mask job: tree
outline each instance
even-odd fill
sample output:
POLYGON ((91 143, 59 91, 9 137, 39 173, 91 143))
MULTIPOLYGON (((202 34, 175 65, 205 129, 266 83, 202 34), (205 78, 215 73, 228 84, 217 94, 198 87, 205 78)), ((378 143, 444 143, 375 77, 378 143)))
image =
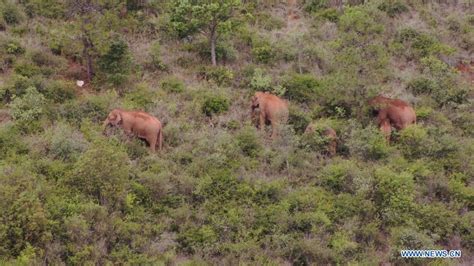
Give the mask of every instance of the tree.
POLYGON ((218 37, 222 33, 228 33, 231 29, 233 25, 233 20, 236 15, 236 11, 241 5, 241 0, 180 0, 173 2, 171 22, 179 37, 187 37, 197 32, 204 34, 208 38, 210 46, 212 64, 217 66, 216 51, 216 45, 218 37))
POLYGON ((93 0, 68 0, 67 5, 68 15, 74 18, 78 18, 80 22, 81 41, 83 45, 82 55, 86 65, 87 77, 89 81, 93 78, 94 74, 93 61, 92 57, 91 52, 94 48, 94 44, 92 40, 91 32, 91 28, 94 23, 94 18, 99 9, 99 5, 93 0))

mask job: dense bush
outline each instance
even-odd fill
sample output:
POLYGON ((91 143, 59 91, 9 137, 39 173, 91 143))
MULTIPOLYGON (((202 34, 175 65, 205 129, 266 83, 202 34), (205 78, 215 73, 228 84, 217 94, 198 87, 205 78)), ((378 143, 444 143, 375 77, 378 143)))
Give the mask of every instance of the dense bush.
POLYGON ((80 156, 74 166, 74 170, 71 176, 67 182, 72 189, 80 191, 102 205, 108 206, 112 209, 118 210, 124 205, 127 191, 127 180, 129 176, 130 166, 126 153, 121 150, 111 143, 108 143, 96 141, 93 146, 80 156))
POLYGON ((446 45, 440 43, 435 37, 430 35, 426 33, 421 33, 412 28, 405 28, 400 30, 398 34, 397 41, 401 43, 405 46, 406 50, 405 54, 410 58, 420 59, 421 58, 441 54, 448 54, 452 53, 452 48, 446 45))
POLYGON ((53 102, 62 103, 75 97, 75 84, 69 81, 61 80, 55 80, 57 81, 52 81, 45 84, 44 87, 41 91, 47 99, 49 99, 53 101, 53 102))
POLYGON ((234 78, 234 74, 232 70, 228 68, 220 66, 215 67, 211 66, 209 67, 203 67, 199 72, 199 76, 211 82, 213 82, 219 86, 226 86, 230 85, 234 78))
POLYGON ((151 69, 154 70, 163 70, 161 71, 167 70, 167 66, 162 60, 162 56, 161 47, 159 42, 153 42, 149 50, 149 59, 148 63, 151 69))
POLYGON ((365 160, 374 160, 381 159, 387 157, 391 153, 391 149, 387 143, 384 136, 379 129, 371 125, 365 128, 353 128, 350 133, 349 137, 347 140, 347 145, 351 154, 365 160))
POLYGON ((327 8, 316 13, 316 16, 329 21, 336 23, 339 21, 339 17, 340 15, 337 9, 333 8, 327 8))
POLYGON ((25 49, 17 40, 13 39, 9 39, 11 40, 4 41, 2 44, 3 49, 4 49, 7 54, 20 55, 24 53, 25 51, 25 49))
POLYGON ((377 7, 381 10, 386 12, 389 16, 393 17, 397 15, 408 11, 408 8, 402 1, 398 0, 397 1, 386 3, 388 2, 384 2, 377 7))
POLYGON ((253 127, 249 127, 242 129, 237 136, 237 144, 241 149, 243 153, 247 156, 254 157, 258 156, 262 148, 260 141, 253 127))
POLYGON ((252 77, 249 84, 251 89, 255 91, 270 91, 272 86, 272 81, 271 76, 265 74, 263 70, 259 68, 255 68, 257 69, 254 69, 252 77))
POLYGON ((299 102, 307 103, 314 102, 317 98, 319 92, 320 94, 320 84, 318 80, 311 75, 307 74, 293 74, 288 76, 283 80, 282 85, 286 90, 285 95, 289 100, 293 100, 299 102))
POLYGON ((427 260, 400 258, 401 249, 461 249, 464 255, 447 263, 468 265, 474 251, 473 214, 474 138, 473 92, 467 65, 474 42, 472 27, 474 20, 468 9, 431 2, 429 7, 415 1, 312 0, 298 1, 139 1, 4 0, 0 6, 0 265, 286 265, 424 265, 427 260), (113 108, 144 110, 157 116, 164 124, 164 149, 151 154, 144 140, 127 135, 118 127, 104 137, 101 124, 113 108), (417 113, 417 124, 393 132, 389 143, 379 129, 367 101, 378 93, 410 102, 417 113), (255 91, 269 91, 289 101, 289 120, 274 140, 267 131, 258 131, 250 113, 250 99, 255 91), (327 157, 328 140, 323 133, 329 126, 337 132, 337 155, 327 157), (210 56, 210 34, 214 25, 218 66, 205 65, 210 56), (84 79, 90 55, 93 80, 84 79), (310 122, 315 133, 304 133, 310 122), (75 80, 85 80, 85 86, 78 87, 75 80), (456 65, 461 59, 467 66, 456 65))
POLYGON ((185 89, 185 85, 182 80, 172 76, 171 76, 164 78, 161 82, 161 88, 166 91, 170 93, 180 93, 184 91, 185 89))
POLYGON ((106 53, 101 56, 98 61, 98 65, 102 73, 103 77, 98 77, 108 83, 114 86, 123 86, 126 81, 128 80, 131 69, 131 61, 128 49, 128 45, 121 39, 117 39, 112 41, 106 53))
POLYGON ((46 104, 46 100, 44 96, 40 93, 33 87, 29 87, 23 96, 15 98, 9 105, 11 109, 13 118, 16 124, 25 131, 37 129, 39 125, 39 119, 45 112, 46 104))
POLYGON ((256 61, 256 62, 266 64, 270 63, 275 59, 276 55, 274 49, 270 44, 265 42, 261 42, 253 46, 252 50, 252 54, 256 61))
POLYGON ((23 16, 18 6, 10 2, 6 2, 8 3, 4 3, 0 6, 3 18, 7 24, 15 25, 21 22, 23 18, 23 16))
POLYGON ((301 110, 296 108, 290 108, 289 113, 288 123, 293 127, 296 133, 301 134, 305 131, 306 127, 308 126, 311 120, 309 116, 301 110))
POLYGON ((58 123, 55 127, 50 130, 51 131, 46 133, 48 140, 48 153, 52 158, 57 159, 65 160, 67 161, 77 159, 81 153, 85 151, 87 146, 87 143, 81 133, 76 131, 67 124, 63 123, 58 123))
POLYGON ((212 96, 208 96, 204 101, 201 108, 202 112, 207 116, 211 116, 217 114, 223 113, 229 109, 229 101, 228 99, 221 96, 217 96, 216 95, 212 96))
POLYGON ((329 0, 306 0, 308 1, 303 1, 305 2, 304 6, 304 10, 307 12, 313 12, 317 11, 321 9, 328 8, 329 6, 329 0))
POLYGON ((156 94, 152 91, 150 89, 146 84, 138 84, 133 90, 127 93, 124 97, 124 105, 131 109, 147 110, 154 103, 153 99, 156 94))

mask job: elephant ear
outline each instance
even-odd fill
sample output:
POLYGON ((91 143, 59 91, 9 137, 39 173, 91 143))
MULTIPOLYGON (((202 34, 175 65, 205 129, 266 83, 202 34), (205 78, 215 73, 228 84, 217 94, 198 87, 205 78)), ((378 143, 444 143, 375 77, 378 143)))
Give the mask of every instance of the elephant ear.
POLYGON ((120 124, 122 120, 122 116, 120 112, 117 112, 115 111, 111 113, 111 116, 115 118, 111 119, 109 119, 110 123, 114 125, 115 126, 119 125, 120 124))
POLYGON ((259 107, 259 101, 257 96, 253 96, 251 102, 252 109, 255 109, 259 107))
POLYGON ((119 111, 117 114, 116 121, 117 126, 119 124, 121 124, 122 120, 122 115, 119 111))

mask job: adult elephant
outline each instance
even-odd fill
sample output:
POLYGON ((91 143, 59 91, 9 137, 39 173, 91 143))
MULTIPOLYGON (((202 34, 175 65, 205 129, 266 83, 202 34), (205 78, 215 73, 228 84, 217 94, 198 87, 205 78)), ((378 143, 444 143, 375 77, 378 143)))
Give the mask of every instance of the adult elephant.
POLYGON ((278 127, 287 122, 289 114, 288 105, 287 101, 277 96, 267 92, 256 92, 251 101, 251 114, 253 118, 258 118, 257 126, 260 130, 264 129, 264 128, 267 123, 271 124, 272 130, 271 138, 275 138, 277 135, 278 127))
POLYGON ((155 152, 156 145, 158 144, 158 149, 161 150, 162 148, 163 142, 162 123, 155 117, 145 112, 139 111, 127 111, 120 109, 113 109, 108 115, 106 119, 103 124, 104 128, 104 135, 106 130, 107 126, 111 125, 113 126, 122 128, 127 136, 137 136, 138 138, 145 139, 148 143, 152 152, 155 152))
POLYGON ((380 129, 385 136, 388 141, 390 140, 391 131, 393 126, 396 130, 401 130, 412 124, 416 124, 416 114, 413 108, 407 103, 399 99, 393 99, 378 95, 370 100, 369 99, 369 104, 374 110, 377 117, 377 122, 380 129))

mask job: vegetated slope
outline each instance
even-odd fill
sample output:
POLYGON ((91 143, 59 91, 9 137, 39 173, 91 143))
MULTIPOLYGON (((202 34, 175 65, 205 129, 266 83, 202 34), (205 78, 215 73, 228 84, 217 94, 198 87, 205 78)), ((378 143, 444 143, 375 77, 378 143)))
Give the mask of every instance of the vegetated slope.
MULTIPOLYGON (((215 1, 221 5, 207 6, 203 0, 192 4, 185 1, 72 1, 50 0, 8 1, 0 2, 0 261, 5 263, 48 264, 124 263, 329 264, 428 263, 422 260, 400 258, 401 249, 462 249, 462 258, 449 262, 471 264, 474 244, 473 221, 474 131, 473 72, 474 24, 473 7, 462 3, 448 5, 413 1, 348 1, 344 7, 339 1, 215 1), (145 110, 164 122, 165 150, 151 155, 143 141, 126 139, 118 129, 110 138, 102 135, 101 123, 113 107, 145 110), (250 122, 250 96, 256 91, 269 91, 290 100, 290 123, 275 141, 269 140, 269 132, 259 132, 250 122), (387 145, 367 106, 367 99, 378 94, 405 100, 415 107, 418 123, 392 136, 392 143, 387 145), (337 157, 326 158, 326 140, 316 133, 307 137, 302 133, 310 122, 319 127, 332 126, 339 136, 337 157), (211 66, 211 38, 215 38, 217 66, 211 66), (214 36, 212 32, 213 16, 219 21, 214 36), (83 87, 76 86, 76 80, 86 81, 83 87)), ((447 263, 430 259, 429 263, 447 263)))

